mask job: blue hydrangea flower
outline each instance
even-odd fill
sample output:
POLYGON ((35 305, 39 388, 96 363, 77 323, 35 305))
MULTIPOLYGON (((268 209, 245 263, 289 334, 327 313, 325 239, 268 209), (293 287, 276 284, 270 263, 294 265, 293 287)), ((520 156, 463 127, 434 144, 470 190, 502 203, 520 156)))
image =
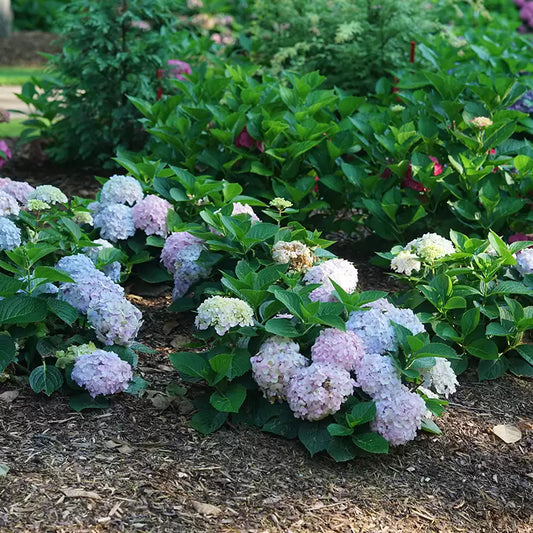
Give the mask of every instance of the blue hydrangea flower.
POLYGON ((103 204, 111 204, 115 203, 120 204, 126 204, 132 206, 143 199, 143 193, 141 184, 133 177, 121 175, 114 175, 103 185, 100 196, 100 202, 103 204))
POLYGON ((101 210, 96 213, 94 217, 94 227, 100 229, 100 234, 102 238, 114 242, 127 239, 135 234, 135 229, 132 214, 132 208, 118 203, 113 203, 104 206, 101 210))
POLYGON ((0 217, 0 250, 10 251, 16 248, 21 245, 21 233, 19 228, 10 220, 4 217, 0 217))

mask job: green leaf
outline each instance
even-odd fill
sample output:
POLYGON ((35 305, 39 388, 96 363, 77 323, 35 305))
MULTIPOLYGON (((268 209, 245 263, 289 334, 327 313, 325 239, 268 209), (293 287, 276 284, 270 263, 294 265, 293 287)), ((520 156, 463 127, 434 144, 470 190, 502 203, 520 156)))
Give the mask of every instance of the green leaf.
POLYGON ((6 275, 0 273, 0 297, 12 296, 20 290, 26 287, 26 283, 25 282, 6 275))
POLYGON ((490 290, 489 295, 509 294, 513 294, 528 295, 533 296, 533 289, 526 287, 525 283, 513 281, 503 281, 490 290))
POLYGON ((11 337, 7 334, 0 334, 0 376, 5 369, 6 369, 8 365, 14 361, 16 354, 16 347, 15 343, 11 337))
POLYGON ((359 452, 357 447, 353 444, 352 440, 348 438, 338 437, 333 436, 327 449, 327 453, 337 462, 341 462, 348 461, 352 459, 357 456, 359 452))
POLYGON ((117 345, 113 345, 111 346, 104 346, 103 350, 114 353, 119 356, 119 358, 129 364, 134 368, 136 368, 138 363, 138 355, 129 347, 117 345))
POLYGON ((265 325, 265 330, 268 332, 279 336, 292 338, 299 336, 299 332, 294 326, 289 319, 278 319, 274 318, 267 321, 265 325))
POLYGON ((533 344, 524 344, 516 347, 516 350, 529 364, 533 365, 533 344))
POLYGON ((228 417, 228 412, 221 412, 209 407, 201 410, 194 414, 191 420, 191 426, 199 432, 205 435, 212 433, 220 428, 224 424, 228 417))
POLYGON ((2 463, 0 463, 0 477, 5 477, 9 471, 10 470, 8 466, 2 463))
POLYGON ((421 429, 426 432, 437 435, 441 435, 442 434, 442 430, 437 426, 435 422, 429 419, 424 419, 422 423, 421 429))
POLYGON ((372 401, 367 402, 361 402, 354 405, 350 413, 350 417, 349 424, 352 428, 359 425, 372 421, 375 417, 377 412, 375 403, 372 401))
POLYGON ((235 352, 218 354, 209 360, 209 364, 213 370, 213 371, 226 377, 231 381, 236 377, 239 377, 243 375, 251 369, 250 356, 249 352, 247 350, 237 349, 235 352))
POLYGON ((465 312, 461 318, 461 328, 462 336, 465 337, 474 331, 477 327, 479 323, 480 317, 480 308, 476 307, 465 312))
POLYGON ((246 397, 246 389, 242 385, 235 383, 231 383, 224 391, 218 390, 212 393, 210 400, 212 406, 219 411, 224 412, 231 412, 236 413, 238 412, 246 397))
POLYGON ((508 361, 509 363, 509 370, 515 375, 522 377, 533 377, 533 365, 529 363, 521 357, 509 357, 508 361))
POLYGON ((344 425, 333 423, 328 425, 327 429, 330 435, 333 436, 348 436, 353 434, 353 429, 344 425))
POLYGON ((92 398, 89 393, 82 393, 70 397, 69 404, 70 408, 77 412, 80 412, 85 409, 104 409, 109 408, 111 404, 110 400, 104 397, 100 396, 92 398))
POLYGON ((328 428, 328 423, 324 421, 310 422, 305 421, 300 424, 298 431, 298 437, 312 456, 319 452, 327 449, 331 441, 331 437, 328 428))
POLYGON ((0 324, 10 324, 40 322, 44 321, 47 315, 47 308, 46 301, 23 294, 17 294, 0 301, 0 324))
POLYGON ((449 359, 456 359, 460 358, 457 354, 454 349, 449 346, 445 344, 439 343, 428 343, 421 349, 416 352, 415 356, 416 358, 437 357, 441 357, 449 359))
POLYGON ((57 367, 46 365, 42 365, 35 368, 31 373, 29 377, 29 383, 33 391, 37 393, 44 392, 48 397, 55 391, 59 390, 63 383, 63 377, 61 372, 57 367))
POLYGON ((352 439, 353 443, 358 447, 370 453, 374 453, 379 454, 388 453, 389 449, 389 445, 388 441, 381 436, 376 433, 370 432, 354 435, 353 434, 352 439))
POLYGON ((254 223, 251 227, 246 234, 244 239, 248 240, 260 242, 264 242, 271 238, 275 235, 280 231, 278 226, 273 224, 265 223, 254 223))
POLYGON ((58 269, 51 267, 43 266, 39 266, 34 269, 33 276, 35 278, 40 278, 45 279, 49 282, 58 282, 73 283, 74 281, 71 277, 62 271, 58 269))
POLYGON ((67 324, 71 326, 79 317, 77 309, 65 301, 64 301, 51 298, 47 300, 47 306, 49 310, 67 324))
POLYGON ((509 365, 508 360, 505 356, 501 356, 500 358, 492 360, 483 360, 479 361, 478 368, 478 376, 479 380, 489 380, 496 379, 504 375, 507 370, 509 365))
POLYGON ((187 376, 199 378, 205 378, 209 369, 208 364, 202 355, 190 352, 180 352, 176 353, 169 354, 169 359, 178 372, 187 376))
POLYGON ((492 341, 487 339, 478 339, 469 344, 465 346, 466 351, 470 354, 481 359, 486 360, 494 360, 498 359, 499 355, 499 351, 497 345, 492 341))

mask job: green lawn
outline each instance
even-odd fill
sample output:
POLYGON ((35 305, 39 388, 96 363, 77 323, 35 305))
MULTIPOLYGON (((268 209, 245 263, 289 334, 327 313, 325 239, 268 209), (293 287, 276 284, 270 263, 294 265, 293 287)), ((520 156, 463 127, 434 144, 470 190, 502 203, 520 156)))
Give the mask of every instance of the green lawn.
POLYGON ((21 85, 27 81, 28 81, 31 76, 39 74, 43 72, 43 69, 38 67, 16 67, 0 66, 0 86, 5 85, 21 85))
POLYGON ((24 128, 22 121, 26 119, 21 118, 12 120, 8 123, 0 123, 0 138, 5 137, 19 137, 21 132, 24 128))

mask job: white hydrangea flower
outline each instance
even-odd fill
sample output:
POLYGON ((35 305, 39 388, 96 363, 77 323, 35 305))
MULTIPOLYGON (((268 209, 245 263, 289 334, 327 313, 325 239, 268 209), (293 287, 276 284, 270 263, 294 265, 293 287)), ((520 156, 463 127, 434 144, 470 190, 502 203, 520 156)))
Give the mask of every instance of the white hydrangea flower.
POLYGON ((288 242, 284 241, 279 241, 272 247, 272 258, 274 262, 281 264, 289 264, 290 271, 305 272, 313 266, 314 259, 314 255, 311 249, 303 243, 299 241, 292 241, 288 242))
POLYGON ((421 267, 421 263, 418 259, 416 255, 411 252, 412 251, 403 250, 396 255, 391 261, 391 269, 399 273, 404 274, 410 276, 413 271, 418 272, 421 267))
POLYGON ((435 233, 426 233, 423 236, 408 243, 405 249, 407 251, 415 250, 414 251, 418 257, 430 263, 434 262, 437 259, 455 253, 455 246, 450 240, 446 239, 435 233))
POLYGON ((321 286, 311 292, 310 299, 314 301, 331 302, 337 301, 333 294, 334 289, 331 280, 338 284, 342 289, 348 293, 352 293, 356 290, 358 279, 358 272, 352 263, 346 260, 337 258, 325 261, 309 269, 303 278, 303 282, 307 284, 320 284, 321 286))
MULTIPOLYGON (((100 195, 100 204, 126 204, 132 206, 143 199, 143 193, 141 184, 133 177, 122 175, 112 175, 109 179, 102 187, 100 195)), ((95 206, 90 209, 94 211, 95 206)))
POLYGON ((517 262, 516 267, 521 274, 524 275, 533 273, 533 248, 528 248, 518 253, 514 256, 517 262))
POLYGON ((424 381, 423 383, 424 387, 433 389, 438 394, 447 398, 456 392, 456 388, 458 384, 457 378, 450 362, 446 359, 440 358, 436 358, 436 364, 432 368, 422 371, 421 375, 424 381))
POLYGON ((58 188, 54 186, 50 185, 40 185, 33 191, 28 195, 28 200, 39 200, 48 204, 53 205, 59 203, 67 203, 68 199, 66 195, 58 188))
POLYGON ((233 327, 238 326, 244 327, 254 325, 253 309, 247 303, 240 299, 218 296, 212 296, 203 302, 198 308, 195 323, 196 327, 201 330, 205 330, 210 326, 214 327, 217 334, 222 336, 233 327))

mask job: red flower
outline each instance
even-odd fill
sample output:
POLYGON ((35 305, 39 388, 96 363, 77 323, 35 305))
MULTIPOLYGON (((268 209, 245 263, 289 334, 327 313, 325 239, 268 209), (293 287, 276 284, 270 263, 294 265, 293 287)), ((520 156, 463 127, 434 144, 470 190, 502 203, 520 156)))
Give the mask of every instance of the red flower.
POLYGON ((384 179, 388 179, 391 177, 392 173, 392 172, 389 167, 386 167, 381 174, 380 177, 384 179))
POLYGON ((433 168, 433 175, 436 176, 440 175, 443 171, 443 167, 439 162, 437 158, 430 156, 428 156, 430 160, 434 163, 433 168))
POLYGON ((517 233, 510 236, 509 236, 508 240, 509 244, 520 241, 529 241, 533 240, 533 235, 528 235, 521 233, 517 233))
POLYGON ((419 192, 426 192, 428 189, 424 187, 421 183, 413 179, 412 174, 412 167, 411 162, 409 162, 404 178, 403 185, 408 188, 412 189, 419 192))
POLYGON ((239 148, 251 148, 254 146, 262 153, 264 153, 264 148, 262 142, 254 139, 248 132, 246 125, 242 130, 237 136, 234 141, 234 145, 239 148))

